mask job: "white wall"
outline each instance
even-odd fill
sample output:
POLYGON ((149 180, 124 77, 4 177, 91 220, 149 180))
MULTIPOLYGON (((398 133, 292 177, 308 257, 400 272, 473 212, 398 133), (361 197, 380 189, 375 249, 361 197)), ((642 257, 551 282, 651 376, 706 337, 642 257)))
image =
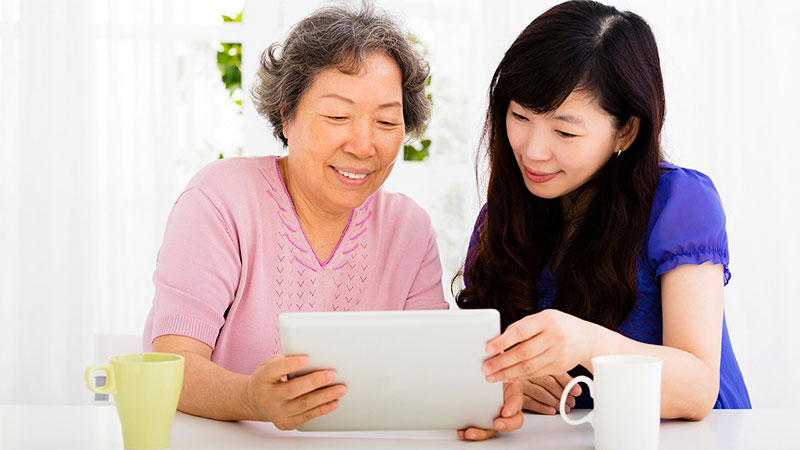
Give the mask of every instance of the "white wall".
MULTIPOLYGON (((180 71, 167 47, 134 38, 122 46, 134 72, 111 77, 88 70, 84 76, 74 67, 92 67, 103 51, 71 55, 72 45, 92 45, 97 35, 72 26, 88 17, 42 0, 0 1, 0 153, 0 259, 0 301, 7 318, 0 337, 7 347, 0 377, 0 403, 78 403, 89 397, 81 382, 81 369, 91 361, 93 333, 139 333, 152 296, 151 274, 167 210, 189 175, 211 157, 198 150, 209 131, 209 115, 215 113, 198 78, 176 78, 175 84, 166 84, 139 63, 154 49, 161 54, 153 70, 180 71), (17 9, 37 11, 35 23, 14 22, 17 9), (61 30, 59 42, 42 31, 61 30), (98 88, 97 79, 113 84, 98 88)), ((729 330, 756 408, 777 408, 800 403, 800 385, 780 382, 777 375, 800 373, 799 340, 792 324, 800 309, 793 278, 794 260, 800 249, 796 232, 798 184, 795 174, 800 158, 796 134, 800 89, 797 85, 800 7, 793 1, 679 1, 661 2, 626 0, 614 4, 641 14, 652 26, 659 44, 667 94, 667 120, 663 144, 674 163, 707 172, 715 182, 727 211, 733 278, 725 293, 729 330)), ((472 168, 489 79, 503 52, 527 23, 556 2, 540 1, 385 1, 378 2, 408 24, 429 47, 433 78, 434 115, 430 130, 434 144, 430 160, 421 167, 401 163, 387 184, 409 193, 431 212, 439 237, 446 285, 462 259, 479 201, 472 168)), ((244 82, 249 85, 258 56, 268 42, 284 37, 287 27, 322 3, 315 0, 248 1, 244 25, 233 32, 245 42, 244 82)), ((280 152, 261 119, 245 107, 245 155, 280 152)), ((167 19, 191 25, 187 32, 195 36, 220 38, 226 31, 213 31, 180 16, 199 7, 177 0, 142 2, 179 16, 167 19)), ((100 0, 85 0, 77 3, 92 11, 100 0)))

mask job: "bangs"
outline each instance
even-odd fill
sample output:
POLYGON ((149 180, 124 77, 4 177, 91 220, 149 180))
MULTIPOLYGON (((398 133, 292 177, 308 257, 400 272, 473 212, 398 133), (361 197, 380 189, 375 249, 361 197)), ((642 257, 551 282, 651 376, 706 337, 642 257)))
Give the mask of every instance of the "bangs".
POLYGON ((496 94, 507 100, 513 100, 528 109, 537 113, 546 113, 557 109, 575 89, 593 91, 592 67, 596 62, 591 38, 597 34, 596 25, 590 21, 576 24, 573 15, 561 12, 542 15, 535 20, 520 34, 504 56, 498 68, 495 89, 496 94))
POLYGON ((528 47, 527 55, 506 55, 508 64, 499 75, 495 92, 505 99, 512 100, 529 110, 539 114, 551 112, 559 107, 574 90, 584 90, 591 91, 587 85, 588 68, 574 66, 575 58, 565 57, 564 49, 556 49, 552 52, 539 50, 534 47, 528 47))

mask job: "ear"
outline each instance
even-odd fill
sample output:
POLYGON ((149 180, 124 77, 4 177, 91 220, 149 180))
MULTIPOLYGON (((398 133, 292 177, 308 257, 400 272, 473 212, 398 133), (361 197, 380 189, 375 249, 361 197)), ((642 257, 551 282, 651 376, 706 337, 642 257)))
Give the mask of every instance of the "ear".
POLYGON ((633 143, 638 135, 641 120, 638 117, 632 116, 628 121, 617 133, 617 138, 615 147, 615 151, 618 150, 626 151, 633 143))
POLYGON ((287 130, 287 126, 289 126, 289 122, 286 118, 288 109, 286 105, 282 105, 280 112, 281 116, 281 132, 284 138, 288 140, 287 130))

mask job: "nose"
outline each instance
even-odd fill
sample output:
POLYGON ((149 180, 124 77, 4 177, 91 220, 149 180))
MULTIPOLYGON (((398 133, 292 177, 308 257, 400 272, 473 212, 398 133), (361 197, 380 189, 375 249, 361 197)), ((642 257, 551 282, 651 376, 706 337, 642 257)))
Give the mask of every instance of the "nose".
POLYGON ((552 157, 552 152, 550 151, 550 147, 546 139, 539 132, 532 129, 528 134, 523 153, 529 161, 546 161, 552 157))
POLYGON ((375 149, 373 131, 374 131, 370 120, 359 120, 353 122, 350 135, 345 146, 345 150, 360 159, 364 159, 369 157, 375 153, 375 149))

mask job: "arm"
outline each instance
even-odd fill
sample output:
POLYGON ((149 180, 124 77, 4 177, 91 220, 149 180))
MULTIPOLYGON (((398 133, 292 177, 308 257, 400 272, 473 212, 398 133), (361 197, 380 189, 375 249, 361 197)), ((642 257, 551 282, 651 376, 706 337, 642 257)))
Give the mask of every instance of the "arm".
POLYGON ((179 354, 185 357, 184 378, 178 409, 189 414, 220 420, 249 420, 270 421, 281 430, 293 429, 314 418, 333 411, 338 405, 338 399, 347 391, 343 385, 328 386, 335 378, 334 371, 318 371, 287 381, 287 375, 306 366, 308 359, 304 356, 275 356, 261 363, 251 376, 231 372, 210 361, 212 350, 208 345, 188 337, 175 335, 162 335, 153 341, 153 351, 179 354))
POLYGON ((178 406, 180 411, 190 414, 220 420, 270 420, 258 413, 251 396, 247 394, 250 376, 234 373, 210 361, 212 350, 208 345, 189 337, 174 335, 163 335, 153 340, 153 351, 178 354, 185 358, 183 386, 178 406))
POLYGON ((718 394, 723 299, 722 266, 705 263, 701 265, 685 265, 676 267, 662 276, 663 345, 646 344, 633 340, 613 331, 556 310, 547 310, 527 317, 509 326, 505 332, 487 344, 487 353, 495 356, 484 364, 484 372, 490 382, 558 374, 580 364, 592 370, 591 357, 610 354, 638 354, 655 356, 663 359, 661 417, 699 420, 708 415, 718 394))
POLYGON ((663 346, 644 344, 602 327, 595 325, 592 340, 594 344, 586 359, 581 363, 591 371, 591 357, 607 354, 640 354, 656 356, 663 360, 661 412, 662 418, 680 418, 700 420, 706 417, 715 404, 719 389, 720 346, 722 331, 723 299, 722 266, 705 263, 701 265, 682 265, 662 275, 663 346))

